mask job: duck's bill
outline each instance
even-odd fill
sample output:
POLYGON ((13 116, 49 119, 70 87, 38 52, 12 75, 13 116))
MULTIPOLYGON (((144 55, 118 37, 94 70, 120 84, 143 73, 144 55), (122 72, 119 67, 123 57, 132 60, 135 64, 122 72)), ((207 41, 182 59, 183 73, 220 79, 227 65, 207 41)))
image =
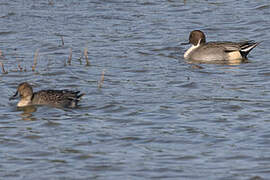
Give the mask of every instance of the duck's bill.
POLYGON ((185 43, 181 43, 181 45, 189 45, 191 43, 187 42, 183 42, 185 43))
POLYGON ((16 91, 16 93, 8 99, 11 100, 16 99, 17 95, 18 95, 18 91, 16 91))

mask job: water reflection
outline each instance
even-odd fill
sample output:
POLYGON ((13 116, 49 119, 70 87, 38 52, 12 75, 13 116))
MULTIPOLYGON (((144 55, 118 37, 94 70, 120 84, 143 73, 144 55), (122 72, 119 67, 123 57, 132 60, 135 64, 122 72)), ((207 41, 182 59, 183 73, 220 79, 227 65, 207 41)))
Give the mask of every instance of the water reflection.
POLYGON ((19 115, 22 117, 22 120, 28 120, 26 121, 32 120, 36 120, 36 118, 31 114, 34 112, 36 112, 37 108, 38 107, 32 106, 26 106, 28 107, 24 107, 16 108, 20 111, 24 111, 19 115))
POLYGON ((246 60, 238 60, 222 61, 211 61, 211 62, 203 60, 198 61, 196 60, 197 61, 191 60, 187 60, 187 63, 192 64, 211 64, 226 65, 239 65, 243 63, 247 63, 250 61, 246 60))

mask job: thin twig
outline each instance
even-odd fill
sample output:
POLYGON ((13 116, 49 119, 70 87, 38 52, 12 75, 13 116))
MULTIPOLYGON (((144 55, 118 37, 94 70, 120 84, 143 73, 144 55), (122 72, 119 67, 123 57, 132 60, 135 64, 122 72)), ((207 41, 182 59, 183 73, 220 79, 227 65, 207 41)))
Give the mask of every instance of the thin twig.
POLYGON ((72 55, 72 48, 70 48, 70 52, 67 63, 69 64, 67 65, 71 65, 72 55))
POLYGON ((102 86, 104 82, 105 70, 105 68, 102 72, 100 82, 99 80, 98 88, 100 89, 102 86))
POLYGON ((5 74, 9 73, 5 70, 4 65, 1 61, 0 64, 2 69, 2 73, 5 74))
POLYGON ((37 60, 39 49, 37 49, 34 56, 34 60, 32 68, 32 71, 35 71, 37 64, 37 60))
POLYGON ((88 59, 88 53, 87 46, 84 50, 84 54, 86 62, 86 66, 90 66, 90 63, 88 59))

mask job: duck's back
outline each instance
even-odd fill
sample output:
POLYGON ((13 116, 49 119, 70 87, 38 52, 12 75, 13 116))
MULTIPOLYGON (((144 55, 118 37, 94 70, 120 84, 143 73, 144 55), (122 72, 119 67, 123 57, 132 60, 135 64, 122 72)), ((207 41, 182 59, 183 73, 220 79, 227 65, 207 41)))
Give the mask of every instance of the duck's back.
POLYGON ((190 54, 191 59, 199 61, 226 61, 238 59, 243 59, 243 58, 240 52, 242 44, 233 42, 209 42, 200 46, 194 51, 190 54))
POLYGON ((80 91, 60 90, 44 90, 34 93, 34 94, 32 98, 32 104, 39 105, 48 105, 60 107, 65 107, 63 108, 70 107, 76 107, 78 102, 80 101, 80 99, 83 95, 84 94, 80 94, 79 95, 80 91))

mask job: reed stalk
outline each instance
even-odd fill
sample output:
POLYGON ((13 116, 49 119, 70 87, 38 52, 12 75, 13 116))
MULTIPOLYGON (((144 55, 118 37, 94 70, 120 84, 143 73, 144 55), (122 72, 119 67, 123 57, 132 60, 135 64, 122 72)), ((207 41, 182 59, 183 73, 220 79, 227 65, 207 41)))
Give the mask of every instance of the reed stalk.
POLYGON ((88 57, 88 51, 87 46, 84 50, 84 55, 86 62, 86 66, 90 66, 90 63, 88 57))
POLYGON ((104 82, 105 70, 105 68, 102 72, 100 81, 99 81, 98 86, 99 90, 101 88, 104 82))
POLYGON ((39 51, 39 49, 37 49, 34 56, 34 61, 32 67, 32 71, 35 71, 37 64, 37 59, 39 51))
POLYGON ((3 74, 7 74, 8 72, 5 70, 4 65, 1 61, 0 64, 2 71, 3 74))
POLYGON ((67 63, 69 64, 67 65, 71 65, 72 55, 72 48, 70 48, 70 52, 67 63))

